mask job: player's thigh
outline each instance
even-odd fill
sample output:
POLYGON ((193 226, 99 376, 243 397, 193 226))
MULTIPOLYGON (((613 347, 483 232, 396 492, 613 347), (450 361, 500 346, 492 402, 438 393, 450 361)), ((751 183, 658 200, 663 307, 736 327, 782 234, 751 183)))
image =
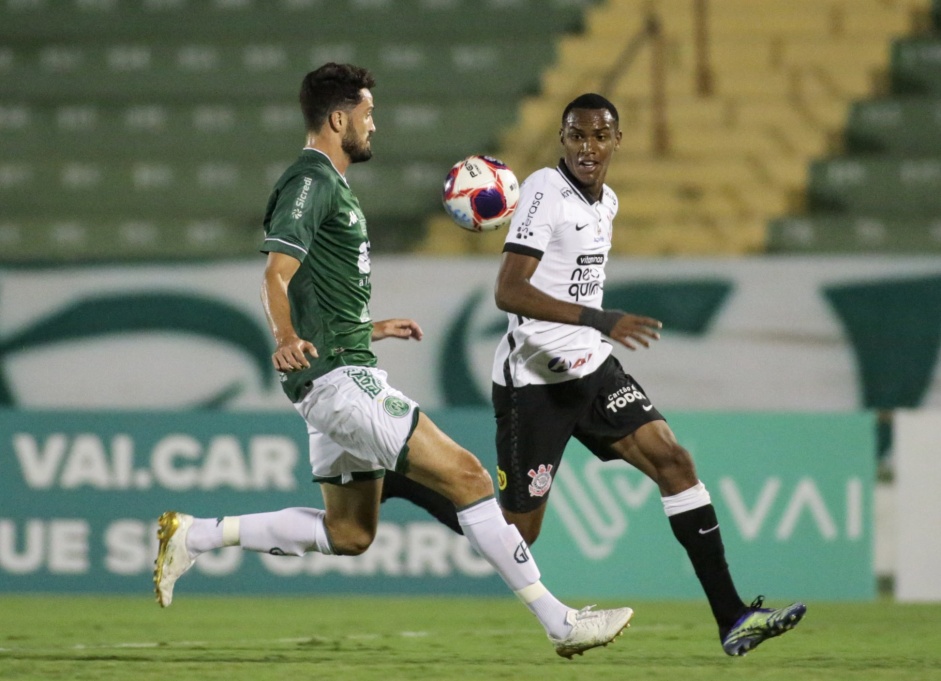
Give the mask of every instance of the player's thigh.
POLYGON ((594 376, 594 393, 590 409, 585 410, 576 427, 575 436, 596 456, 603 461, 622 459, 629 462, 646 474, 652 475, 654 471, 633 435, 653 423, 656 431, 670 432, 664 418, 654 406, 641 385, 631 376, 625 373, 619 361, 611 355, 594 376))
POLYGON ((697 483, 698 479, 693 460, 688 451, 679 444, 672 430, 665 421, 659 420, 645 424, 623 439, 612 444, 611 448, 624 460, 642 471, 657 483, 664 494, 674 494, 684 490, 697 483))
POLYGON ((584 409, 574 433, 601 461, 622 457, 613 451, 610 445, 630 435, 646 424, 665 420, 647 396, 646 392, 633 377, 625 373, 619 361, 613 356, 609 356, 599 369, 592 376, 592 396, 590 408, 584 409))
POLYGON ((490 476, 476 457, 458 444, 433 423, 427 415, 420 413, 417 424, 409 440, 404 470, 408 477, 447 497, 459 508, 475 502, 486 496, 494 494, 490 476))

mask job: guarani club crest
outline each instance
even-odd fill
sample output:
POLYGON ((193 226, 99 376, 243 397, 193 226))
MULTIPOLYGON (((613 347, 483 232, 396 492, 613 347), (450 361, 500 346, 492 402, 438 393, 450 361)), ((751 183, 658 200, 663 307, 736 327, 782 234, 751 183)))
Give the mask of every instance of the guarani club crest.
POLYGON ((531 496, 538 497, 542 497, 549 492, 552 482, 551 472, 554 467, 550 464, 546 465, 540 464, 537 470, 529 470, 527 474, 532 480, 528 488, 531 496))
POLYGON ((388 396, 383 399, 382 404, 385 411, 393 417, 402 417, 407 415, 410 411, 410 405, 405 401, 395 396, 388 396))

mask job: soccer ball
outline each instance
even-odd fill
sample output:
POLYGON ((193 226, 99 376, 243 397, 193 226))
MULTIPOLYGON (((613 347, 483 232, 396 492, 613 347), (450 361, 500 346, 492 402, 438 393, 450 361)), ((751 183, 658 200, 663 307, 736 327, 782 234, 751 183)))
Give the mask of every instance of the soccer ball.
POLYGON ((465 229, 478 232, 495 230, 510 221, 519 201, 519 184, 512 170, 499 160, 488 156, 472 155, 455 164, 446 176, 443 187, 442 199, 445 210, 455 223, 465 229))

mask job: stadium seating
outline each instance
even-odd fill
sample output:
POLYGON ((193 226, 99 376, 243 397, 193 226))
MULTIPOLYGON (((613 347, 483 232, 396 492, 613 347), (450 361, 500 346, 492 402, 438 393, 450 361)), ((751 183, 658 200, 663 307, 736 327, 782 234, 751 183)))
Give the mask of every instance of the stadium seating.
POLYGON ((892 76, 893 92, 897 94, 909 94, 920 95, 937 94, 941 89, 941 40, 933 35, 924 37, 897 41, 893 44, 892 57, 892 76))
POLYGON ((836 215, 824 213, 774 218, 771 222, 770 228, 772 241, 771 250, 778 253, 838 253, 923 254, 937 251, 941 246, 941 220, 931 216, 917 217, 902 217, 890 215, 836 215))
POLYGON ((770 222, 769 249, 774 252, 886 252, 922 254, 941 251, 941 68, 941 11, 941 1, 933 4, 934 29, 917 36, 903 36, 892 41, 888 89, 882 96, 856 101, 849 110, 845 126, 843 154, 818 159, 810 164, 806 193, 800 210, 770 222))
MULTIPOLYGON (((615 252, 629 255, 718 254, 758 253, 766 251, 769 219, 804 208, 809 161, 838 150, 849 105, 884 88, 892 38, 907 34, 927 12, 930 0, 792 0, 770 3, 747 0, 706 1, 712 93, 704 96, 697 89, 694 0, 610 0, 588 9, 585 34, 562 36, 554 64, 543 74, 541 94, 525 99, 516 123, 503 136, 499 154, 523 177, 540 166, 554 163, 561 152, 555 141, 564 104, 581 92, 601 89, 607 74, 618 70, 621 50, 643 26, 649 11, 657 11, 663 31, 668 153, 660 157, 652 148, 651 47, 644 46, 631 66, 606 94, 619 107, 624 140, 610 171, 609 181, 622 198, 615 231, 615 252)), ((457 243, 445 219, 431 220, 424 248, 429 251, 496 252, 503 246, 501 238, 471 234, 457 243)))
POLYGON ((830 244, 835 237, 799 240, 813 226, 850 235, 877 233, 872 225, 898 226, 901 242, 934 233, 933 221, 907 203, 893 215, 872 205, 883 195, 913 199, 934 188, 930 160, 941 143, 937 134, 941 49, 932 34, 901 37, 941 11, 937 0, 792 0, 772 6, 752 0, 713 0, 707 3, 713 94, 698 94, 692 0, 5 0, 0 12, 0 262, 110 258, 215 257, 254 253, 259 239, 259 221, 272 180, 296 154, 303 133, 295 96, 300 74, 327 60, 362 62, 378 75, 375 159, 349 170, 368 216, 375 250, 462 254, 498 252, 503 236, 462 234, 441 213, 437 197, 441 179, 450 165, 468 153, 495 152, 521 176, 558 159, 558 115, 567 100, 584 91, 598 89, 652 8, 660 13, 664 34, 669 153, 661 158, 651 149, 650 59, 649 45, 607 94, 620 106, 625 139, 608 178, 622 197, 614 248, 624 254, 722 254, 788 250, 787 243, 830 244), (867 176, 886 183, 886 191, 839 185, 858 155, 867 176))
POLYGON ((941 93, 931 96, 896 96, 854 103, 849 113, 846 129, 846 153, 861 155, 880 154, 918 158, 941 155, 941 93))
POLYGON ((877 158, 846 157, 816 161, 811 166, 808 187, 808 208, 812 211, 828 211, 833 213, 906 215, 937 214, 941 208, 941 159, 877 158))
POLYGON ((303 123, 295 99, 302 74, 328 60, 349 61, 369 67, 377 76, 375 158, 350 170, 349 176, 362 201, 375 250, 406 250, 422 237, 424 215, 439 210, 439 187, 448 167, 467 154, 494 151, 500 129, 514 121, 516 99, 539 88, 539 74, 553 57, 553 37, 580 27, 586 0, 97 0, 5 0, 0 11, 0 263, 108 258, 212 257, 256 253, 260 238, 260 221, 272 183, 303 145, 303 123))

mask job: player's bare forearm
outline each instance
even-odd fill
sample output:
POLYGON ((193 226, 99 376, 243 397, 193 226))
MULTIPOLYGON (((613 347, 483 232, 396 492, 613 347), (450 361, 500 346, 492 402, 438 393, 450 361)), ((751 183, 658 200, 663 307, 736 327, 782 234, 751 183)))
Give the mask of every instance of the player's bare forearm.
POLYGON ((500 296, 500 287, 498 287, 497 304, 501 310, 528 318, 551 322, 587 326, 594 328, 631 350, 637 349, 638 346, 649 347, 651 341, 660 340, 659 330, 663 326, 658 320, 617 310, 603 310, 559 300, 537 289, 527 282, 517 282, 500 296))
POLYGON ((273 366, 280 371, 296 371, 310 366, 307 354, 317 358, 317 351, 313 344, 298 337, 291 320, 290 302, 287 293, 289 283, 299 265, 298 261, 282 254, 270 253, 264 274, 261 295, 263 307, 268 323, 277 347, 272 355, 273 366))
POLYGON ((555 298, 532 285, 530 281, 539 264, 539 260, 529 255, 505 251, 498 274, 495 289, 495 302, 498 308, 506 312, 532 319, 567 324, 577 324, 583 306, 555 298))
POLYGON ((396 318, 374 322, 371 338, 373 342, 387 338, 413 339, 421 341, 423 335, 422 330, 415 320, 396 318))
POLYGON ((557 299, 532 285, 530 280, 540 262, 535 257, 514 253, 505 253, 497 279, 495 291, 495 300, 499 309, 528 318, 551 322, 587 326, 595 329, 619 343, 632 350, 640 346, 649 347, 650 342, 659 339, 659 330, 663 325, 656 319, 631 314, 618 310, 604 310, 557 299))
POLYGON ((272 334, 276 342, 280 344, 284 340, 296 336, 290 313, 290 304, 287 293, 290 281, 297 269, 298 261, 282 254, 270 253, 264 274, 261 292, 262 305, 272 334))
POLYGON ((495 295, 496 306, 503 311, 531 319, 535 319, 543 321, 577 325, 584 306, 555 298, 538 289, 527 281, 517 281, 507 284, 498 283, 495 295))

